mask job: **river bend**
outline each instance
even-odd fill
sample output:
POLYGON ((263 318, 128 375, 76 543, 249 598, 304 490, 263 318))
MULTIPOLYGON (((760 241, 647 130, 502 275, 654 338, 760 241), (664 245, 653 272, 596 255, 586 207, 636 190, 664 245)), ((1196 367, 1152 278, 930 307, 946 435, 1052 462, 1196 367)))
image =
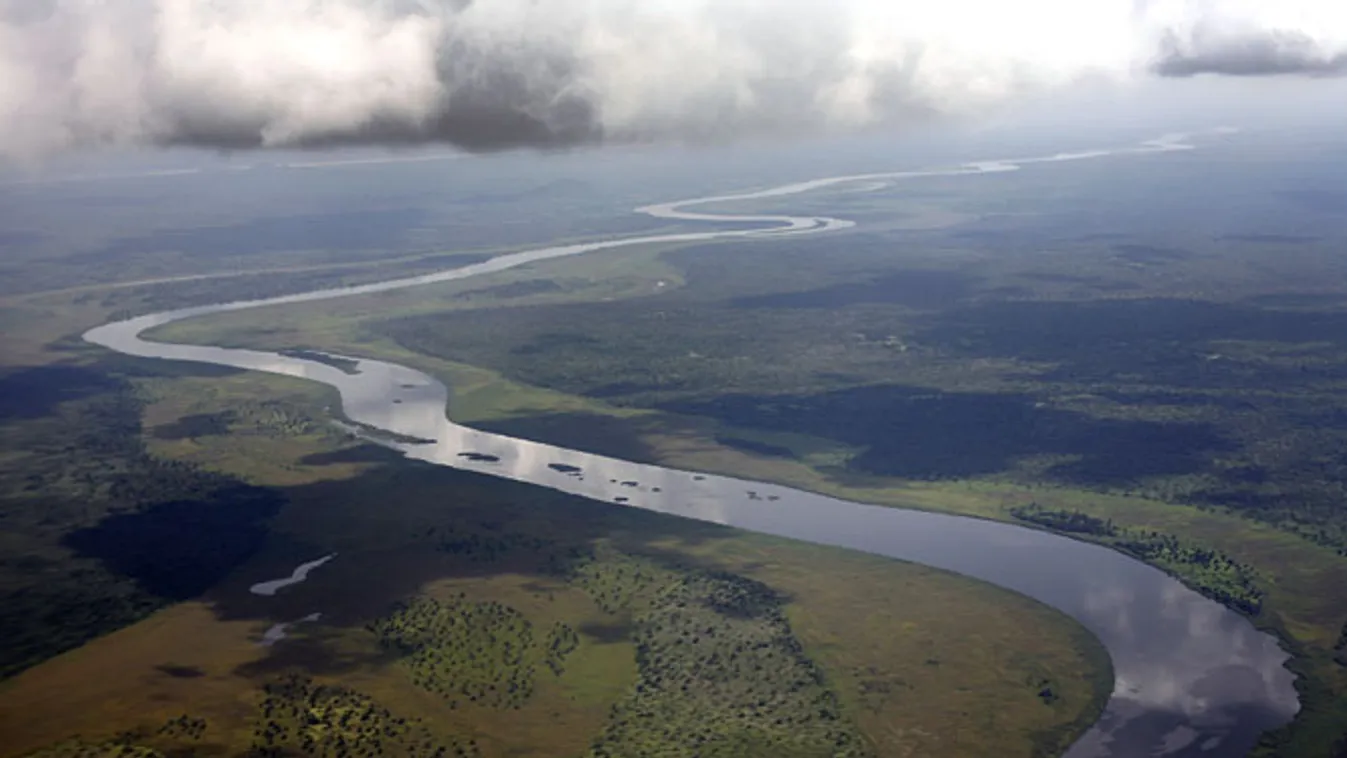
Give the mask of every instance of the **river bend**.
POLYGON ((1245 754, 1263 731, 1287 723, 1299 709, 1292 674, 1283 666, 1289 655, 1244 618, 1189 589, 1161 571, 1109 549, 1018 526, 956 516, 866 505, 767 483, 667 469, 489 433, 456 424, 446 417, 448 388, 423 372, 390 363, 360 359, 354 374, 311 360, 261 351, 151 342, 139 336, 146 330, 186 318, 393 290, 490 274, 533 262, 629 246, 736 238, 755 239, 821 234, 853 226, 846 219, 776 215, 730 215, 688 210, 713 203, 774 198, 837 187, 855 191, 875 190, 897 181, 1014 171, 1033 164, 1105 159, 1194 149, 1187 135, 1175 133, 1131 147, 962 164, 944 169, 831 177, 760 190, 642 207, 636 211, 658 218, 745 225, 753 227, 668 234, 548 247, 504 255, 474 265, 425 275, 351 287, 183 309, 144 316, 96 327, 84 339, 127 355, 219 365, 305 378, 337 388, 346 417, 362 426, 421 442, 384 442, 410 458, 542 486, 589 498, 742 528, 751 531, 860 550, 950 570, 1026 594, 1069 614, 1096 635, 1108 651, 1114 666, 1115 688, 1102 717, 1067 752, 1071 758, 1154 756, 1236 756, 1245 754))

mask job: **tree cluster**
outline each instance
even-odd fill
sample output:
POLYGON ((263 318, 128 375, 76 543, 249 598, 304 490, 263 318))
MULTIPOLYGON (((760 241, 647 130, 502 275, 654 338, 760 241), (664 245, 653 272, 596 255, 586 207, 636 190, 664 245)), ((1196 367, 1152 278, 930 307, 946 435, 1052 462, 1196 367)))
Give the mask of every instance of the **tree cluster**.
POLYGON ((266 685, 249 758, 281 758, 298 754, 311 758, 382 758, 389 755, 410 758, 479 758, 480 750, 475 740, 453 739, 447 745, 417 720, 397 716, 367 696, 345 687, 317 684, 307 677, 291 675, 266 685))
POLYGON ((534 695, 537 666, 546 665, 556 676, 562 674, 565 659, 578 645, 578 635, 569 626, 559 625, 550 630, 547 640, 541 644, 535 639, 534 625, 516 609, 495 601, 474 602, 461 595, 446 601, 421 596, 396 605, 392 612, 368 625, 384 648, 396 652, 416 685, 443 697, 452 709, 465 704, 496 708, 520 708, 534 695))
POLYGON ((1044 509, 1035 503, 1027 506, 1012 508, 1010 513, 1018 519, 1057 531, 1086 537, 1166 569, 1204 595, 1244 614, 1255 616, 1261 611, 1264 594, 1254 569, 1219 550, 1203 546, 1152 530, 1119 527, 1111 521, 1074 511, 1044 509))

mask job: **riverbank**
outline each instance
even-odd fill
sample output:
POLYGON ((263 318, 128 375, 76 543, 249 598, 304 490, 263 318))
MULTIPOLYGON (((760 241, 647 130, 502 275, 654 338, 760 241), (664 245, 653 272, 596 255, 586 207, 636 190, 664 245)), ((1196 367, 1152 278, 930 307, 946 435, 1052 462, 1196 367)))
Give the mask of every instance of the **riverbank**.
MULTIPOLYGON (((677 424, 661 428, 661 420, 628 410, 606 407, 594 400, 516 384, 482 369, 443 362, 384 342, 331 340, 335 332, 320 333, 312 343, 338 354, 360 353, 413 366, 464 390, 454 394, 449 413, 467 415, 478 427, 614 454, 637 454, 637 459, 685 471, 703 471, 780 484, 847 500, 1036 527, 1015 517, 1014 510, 1030 504, 1091 514, 1137 530, 1160 530, 1224 550, 1253 565, 1266 596, 1258 614, 1249 617, 1256 627, 1276 635, 1295 656, 1288 665, 1296 674, 1303 708, 1291 725, 1261 738, 1260 755, 1317 755, 1320 748, 1337 741, 1342 703, 1327 647, 1332 644, 1342 570, 1338 556, 1286 533, 1229 515, 1129 497, 1060 488, 971 481, 947 483, 838 479, 800 462, 756 454, 719 443, 709 428, 677 424), (521 426, 519 421, 562 413, 568 424, 521 426)), ((208 322, 185 322, 180 328, 196 341, 210 342, 208 322)), ((179 327, 169 327, 154 334, 159 339, 181 339, 179 327)), ((1183 581, 1183 572, 1163 564, 1159 567, 1183 581)), ((270 337, 280 343, 293 336, 283 331, 270 337)), ((243 342, 235 330, 224 341, 243 342)), ((1088 535, 1072 534, 1071 538, 1089 540, 1088 535)))
MULTIPOLYGON (((996 171, 1006 170, 1005 164, 997 163, 983 163, 973 167, 979 172, 996 171)), ((1119 429, 1133 435, 1133 432, 1146 432, 1146 435, 1155 430, 1143 424, 1141 425, 1131 425, 1131 427, 1113 427, 1119 429)), ((793 222, 792 229, 796 229, 803 230, 820 228, 817 218, 813 223, 801 223, 793 222)), ((901 455, 890 455, 888 459, 899 464, 909 464, 907 456, 901 455)), ((890 341, 899 347, 905 347, 905 343, 899 339, 895 342, 891 339, 885 339, 884 346, 888 348, 890 341)), ((1173 149, 1174 146, 1171 142, 1163 145, 1153 145, 1153 149, 1173 149)), ((683 237, 679 240, 687 241, 691 241, 701 237, 692 236, 690 237, 683 237)), ((185 351, 185 353, 180 353, 175 357, 186 357, 190 351, 185 351)), ((694 214, 696 218, 704 218, 704 214, 694 214)), ((1051 160, 1064 160, 1061 156, 1057 156, 1051 160)), ((744 194, 744 197, 738 197, 733 199, 744 199, 749 196, 744 194)), ((801 184, 801 187, 805 187, 810 186, 810 183, 801 184)), ((671 238, 664 238, 664 241, 675 241, 671 238)), ((823 228, 827 227, 827 221, 823 221, 823 228)), ((487 271, 499 271, 496 267, 487 271)), ((1099 153, 1091 153, 1091 156, 1099 155, 1099 153)), ((850 481, 846 486, 854 486, 850 481)), ((567 254, 571 252, 563 252, 559 254, 567 254)), ((928 174, 916 174, 919 175, 930 175, 928 174)), ((836 478, 834 477, 823 477, 826 478, 836 478)), ((291 302, 296 302, 296 300, 291 300, 291 302)), ((300 370, 298 368, 290 370, 300 370)))
MULTIPOLYGON (((316 384, 252 373, 205 376, 155 376, 141 368, 137 380, 149 455, 266 485, 285 501, 257 554, 199 600, 181 602, 0 684, 7 757, 81 733, 91 745, 128 736, 164 751, 247 750, 269 718, 290 729, 281 709, 271 715, 240 707, 271 691, 285 671, 306 671, 340 697, 392 714, 379 725, 397 728, 397 719, 426 725, 437 744, 477 742, 486 757, 516 751, 559 756, 581 753, 636 682, 635 651, 624 630, 633 618, 604 610, 635 567, 650 571, 668 565, 730 573, 781 592, 790 631, 844 705, 843 715, 873 741, 878 755, 920 753, 998 756, 1054 752, 1094 720, 1111 690, 1107 656, 1094 639, 1061 614, 1016 594, 945 572, 584 501, 545 490, 406 461, 317 432, 325 395, 316 384), (455 609, 463 592, 474 606, 498 603, 519 610, 541 641, 556 622, 576 629, 580 647, 565 657, 560 676, 539 666, 535 692, 520 710, 464 703, 446 713, 446 701, 416 685, 404 662, 388 654, 364 626, 407 598, 428 597, 455 609), (618 546, 569 579, 545 568, 549 554, 566 555, 601 538, 618 546), (256 596, 249 587, 293 572, 295 566, 331 551, 339 556, 274 596, 256 596), (321 620, 294 626, 270 648, 256 644, 275 623, 291 622, 319 608, 321 620), (239 410, 222 428, 199 419, 231 405, 239 410), (186 731, 172 725, 191 722, 205 727, 186 731)), ((163 513, 131 513, 150 534, 163 513)), ((400 755, 403 741, 385 737, 384 755, 400 755)), ((369 735, 352 728, 346 738, 369 747, 369 735)), ((482 623, 469 641, 502 631, 482 623)), ((753 631, 730 619, 725 631, 743 635, 753 631)), ((465 663, 458 679, 468 682, 475 669, 465 663)))

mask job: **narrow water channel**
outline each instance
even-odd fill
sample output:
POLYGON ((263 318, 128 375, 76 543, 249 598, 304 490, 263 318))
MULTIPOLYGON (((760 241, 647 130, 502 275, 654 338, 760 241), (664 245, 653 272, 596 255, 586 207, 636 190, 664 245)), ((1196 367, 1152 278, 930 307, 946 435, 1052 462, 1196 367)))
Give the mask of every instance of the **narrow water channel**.
POLYGON ((1029 595, 1072 616, 1097 636, 1112 657, 1116 687, 1102 717, 1068 752, 1070 757, 1199 756, 1210 758, 1245 755, 1263 731, 1289 722, 1299 707, 1291 673, 1283 666, 1289 655, 1241 616, 1187 588, 1161 571, 1112 550, 1040 531, 978 519, 866 505, 770 484, 646 465, 484 432, 453 423, 446 416, 448 389, 438 381, 412 368, 360 358, 355 374, 307 359, 259 351, 151 342, 139 337, 147 329, 187 318, 369 293, 479 276, 535 261, 642 244, 818 234, 852 226, 848 221, 826 217, 740 216, 685 211, 686 206, 777 197, 844 185, 864 190, 894 181, 1017 170, 1026 165, 1193 149, 1185 135, 1171 135, 1134 147, 975 163, 943 170, 882 173, 821 179, 766 190, 643 207, 638 212, 669 219, 762 224, 756 228, 652 236, 552 247, 501 256, 484 263, 424 276, 274 298, 197 307, 139 317, 90 329, 84 339, 127 355, 205 363, 299 377, 333 386, 339 391, 345 416, 358 424, 419 442, 387 442, 409 458, 543 486, 581 496, 805 541, 856 549, 954 571, 1029 595))

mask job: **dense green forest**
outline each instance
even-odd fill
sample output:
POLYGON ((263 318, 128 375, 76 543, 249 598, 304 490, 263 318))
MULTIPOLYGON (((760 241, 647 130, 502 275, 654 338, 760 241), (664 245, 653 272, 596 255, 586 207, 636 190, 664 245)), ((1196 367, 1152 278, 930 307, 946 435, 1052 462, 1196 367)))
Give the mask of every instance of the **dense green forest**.
POLYGON ((359 756, 404 756, 408 758, 476 758, 481 754, 474 739, 447 738, 433 734, 418 720, 396 715, 366 695, 342 686, 319 684, 301 675, 293 674, 265 685, 252 747, 246 758, 281 758, 295 754, 316 758, 355 758, 359 756))
MULTIPOLYGON (((652 555, 626 552, 610 544, 535 539, 507 528, 506 521, 492 521, 433 530, 440 547, 470 564, 527 561, 540 565, 547 574, 581 589, 636 645, 638 681, 614 707, 607 726, 589 751, 593 757, 639 755, 658 749, 670 755, 712 755, 869 756, 866 741, 844 715, 838 698, 792 632, 783 610, 786 599, 760 582, 723 571, 710 571, 652 555)), ((395 653, 414 684, 441 696, 451 710, 468 706, 518 709, 530 699, 538 676, 561 676, 579 638, 568 624, 555 624, 546 634, 516 609, 495 601, 473 601, 461 595, 439 599, 418 597, 399 603, 368 627, 385 649, 395 653)))
MULTIPOLYGON (((627 552, 602 542, 592 546, 532 543, 504 533, 492 540, 459 535, 455 554, 480 561, 510 560, 522 553, 541 551, 548 573, 580 588, 635 641, 639 680, 614 707, 608 725, 590 747, 593 758, 646 754, 657 749, 668 755, 866 756, 871 749, 843 712, 837 696, 791 630, 783 611, 785 598, 759 582, 724 571, 709 571, 627 552)), ((546 636, 518 611, 495 601, 473 602, 462 596, 444 600, 413 598, 368 626, 386 649, 396 652, 414 683, 443 697, 451 709, 469 706, 518 709, 533 694, 535 678, 547 670, 559 677, 578 640, 573 628, 556 624, 546 636)), ((477 527, 490 534, 492 524, 477 527)))
POLYGON ((685 576, 660 588, 634 620, 639 678, 634 690, 616 707, 610 724, 596 740, 590 753, 594 758, 639 755, 659 749, 685 755, 725 756, 754 755, 799 756, 870 756, 873 751, 842 712, 836 693, 831 690, 817 666, 805 655, 782 612, 780 599, 764 585, 731 574, 685 576))
POLYGON ((543 667, 560 677, 567 657, 577 643, 574 629, 566 625, 555 626, 545 638, 520 611, 496 601, 470 602, 460 593, 460 597, 441 602, 431 598, 415 598, 398 605, 390 614, 371 623, 368 628, 378 636, 381 646, 397 654, 416 685, 444 697, 449 709, 457 708, 460 702, 495 708, 520 708, 533 694, 539 669, 543 667))
POLYGON ((6 549, 0 559, 0 676, 8 676, 144 616, 169 603, 199 595, 254 553, 266 536, 265 522, 280 506, 278 494, 181 462, 148 455, 141 434, 142 399, 124 365, 110 366, 52 366, 12 370, 0 377, 0 507, 6 549))

